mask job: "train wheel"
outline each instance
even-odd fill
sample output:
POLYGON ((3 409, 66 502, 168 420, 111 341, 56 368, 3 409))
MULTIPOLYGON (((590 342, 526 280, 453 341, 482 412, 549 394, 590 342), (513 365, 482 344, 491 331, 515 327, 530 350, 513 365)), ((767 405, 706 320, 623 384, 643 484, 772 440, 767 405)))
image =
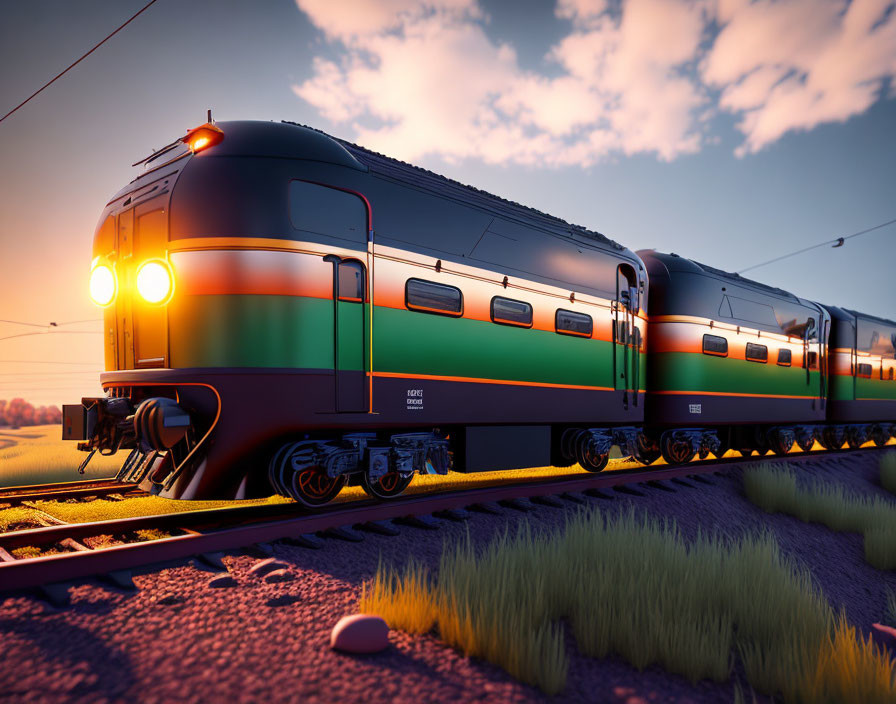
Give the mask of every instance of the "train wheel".
POLYGON ((809 441, 804 440, 803 442, 797 441, 797 444, 803 452, 810 452, 813 446, 814 446, 815 438, 813 437, 808 440, 809 441))
POLYGON ((403 476, 395 471, 391 471, 381 476, 376 482, 371 482, 366 472, 361 473, 360 478, 360 483, 365 492, 371 497, 382 500, 386 500, 394 498, 400 495, 410 484, 414 477, 413 473, 403 476))
POLYGON ((731 449, 730 442, 726 441, 720 440, 720 445, 718 449, 713 453, 716 458, 720 459, 724 457, 727 452, 731 449))
POLYGON ((868 439, 866 433, 860 428, 851 427, 847 429, 846 438, 848 445, 851 449, 859 449, 868 439))
POLYGON ((871 433, 871 438, 876 446, 879 447, 886 445, 889 439, 889 432, 882 426, 873 426, 871 433))
POLYGON ((787 454, 795 443, 792 434, 778 431, 774 432, 770 433, 768 440, 770 448, 775 455, 782 456, 787 454))
POLYGON ((837 450, 841 449, 845 438, 843 432, 835 427, 826 426, 822 431, 820 442, 825 449, 830 450, 837 450))
POLYGON ((575 444, 576 452, 576 458, 579 464, 587 471, 596 473, 601 471, 607 466, 609 458, 609 453, 603 454, 597 453, 594 449, 591 435, 586 431, 582 431, 578 436, 575 444))
POLYGON ((664 459, 668 464, 673 465, 685 464, 691 461, 696 454, 690 439, 684 438, 676 439, 672 433, 665 433, 661 439, 660 446, 662 455, 664 459))
POLYGON ((295 442, 293 443, 287 443, 281 446, 270 460, 268 474, 270 483, 277 493, 286 496, 290 495, 288 475, 284 477, 284 472, 291 472, 291 467, 289 463, 285 461, 301 443, 295 442))
POLYGON ((637 461, 645 465, 649 465, 656 461, 662 454, 658 443, 652 438, 647 437, 639 433, 638 436, 634 456, 637 461))
POLYGON ((346 483, 346 476, 329 477, 323 469, 315 466, 306 468, 293 473, 290 488, 289 495, 297 501, 309 507, 318 507, 326 504, 336 497, 346 483))

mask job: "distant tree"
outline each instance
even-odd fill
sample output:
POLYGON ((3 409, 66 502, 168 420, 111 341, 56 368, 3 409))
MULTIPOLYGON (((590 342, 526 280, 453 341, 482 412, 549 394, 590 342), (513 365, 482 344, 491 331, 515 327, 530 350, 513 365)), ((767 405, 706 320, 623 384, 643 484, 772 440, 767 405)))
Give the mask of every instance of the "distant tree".
POLYGON ((5 416, 7 425, 11 426, 14 428, 21 426, 23 424, 24 414, 24 410, 26 403, 23 398, 13 398, 6 406, 5 416))
POLYGON ((30 403, 21 398, 14 398, 8 402, 0 399, 0 426, 11 426, 15 428, 23 426, 49 424, 59 424, 63 421, 60 409, 56 406, 41 406, 36 408, 30 403))

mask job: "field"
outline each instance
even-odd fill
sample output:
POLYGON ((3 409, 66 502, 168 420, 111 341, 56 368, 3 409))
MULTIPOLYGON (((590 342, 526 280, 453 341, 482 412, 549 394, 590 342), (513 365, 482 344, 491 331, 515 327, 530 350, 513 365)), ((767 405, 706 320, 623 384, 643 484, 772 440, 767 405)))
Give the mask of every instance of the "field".
POLYGON ((62 425, 45 425, 14 429, 0 426, 0 488, 7 487, 74 481, 81 479, 98 479, 114 477, 127 455, 121 453, 108 457, 94 456, 83 477, 76 471, 86 454, 77 450, 75 442, 63 442, 60 438, 62 425))

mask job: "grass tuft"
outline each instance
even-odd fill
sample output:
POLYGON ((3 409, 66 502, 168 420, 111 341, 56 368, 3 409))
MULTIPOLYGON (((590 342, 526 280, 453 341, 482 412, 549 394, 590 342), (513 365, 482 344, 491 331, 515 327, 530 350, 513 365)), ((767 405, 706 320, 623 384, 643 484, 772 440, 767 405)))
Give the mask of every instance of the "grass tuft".
POLYGON ((891 451, 886 453, 881 457, 880 464, 880 479, 882 487, 891 493, 896 494, 896 451, 891 451))
POLYGON ((507 530, 484 548, 477 548, 470 537, 444 549, 436 575, 412 560, 400 572, 381 563, 374 578, 363 587, 360 610, 381 615, 393 627, 421 634, 435 629, 444 641, 468 655, 483 658, 552 696, 562 691, 568 668, 561 624, 566 622, 582 654, 600 658, 615 652, 640 669, 656 663, 695 682, 706 678, 721 682, 730 677, 732 658, 739 654, 752 689, 792 702, 807 701, 802 694, 817 685, 838 692, 847 665, 875 677, 860 689, 863 698, 843 697, 842 702, 876 701, 873 697, 896 696, 892 666, 886 669, 866 646, 847 647, 852 630, 833 637, 841 626, 807 572, 784 558, 770 533, 732 541, 702 533, 687 545, 674 524, 631 512, 614 517, 583 511, 568 519, 564 530, 553 534, 535 531, 524 521, 513 536, 507 530))
POLYGON ((893 702, 896 691, 894 687, 894 665, 885 651, 874 643, 870 635, 867 639, 856 635, 856 629, 848 624, 845 615, 841 612, 834 631, 822 645, 800 693, 803 701, 810 702, 837 704, 841 702, 862 702, 869 704, 893 702))
POLYGON ((789 469, 778 469, 765 462, 747 468, 743 475, 744 489, 747 496, 752 502, 767 512, 777 512, 792 515, 806 522, 819 522, 836 531, 863 533, 865 541, 865 559, 870 565, 883 570, 896 569, 896 505, 877 497, 871 499, 846 492, 842 486, 819 483, 805 488, 798 487, 795 473, 789 469))
POLYGON ((886 615, 885 619, 887 624, 892 627, 896 627, 896 593, 888 586, 887 591, 886 615))

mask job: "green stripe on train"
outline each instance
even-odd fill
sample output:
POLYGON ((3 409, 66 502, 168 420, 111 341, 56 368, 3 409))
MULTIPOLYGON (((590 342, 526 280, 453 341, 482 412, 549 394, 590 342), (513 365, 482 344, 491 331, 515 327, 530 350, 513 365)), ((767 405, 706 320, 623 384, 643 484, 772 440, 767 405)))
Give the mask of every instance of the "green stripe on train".
POLYGON ((806 370, 799 367, 783 367, 773 364, 763 364, 741 360, 684 352, 652 353, 649 362, 651 374, 648 384, 651 391, 711 391, 727 393, 762 394, 788 396, 819 396, 819 371, 810 371, 808 384, 806 370))
MULTIPOLYGON (((374 370, 395 373, 466 377, 574 385, 613 387, 612 343, 484 322, 380 307, 374 309, 374 370)), ((328 300, 286 296, 224 295, 182 297, 169 307, 171 361, 173 367, 292 367, 334 369, 333 302, 328 300)), ((340 368, 360 369, 366 356, 361 305, 340 302, 340 368)), ((640 388, 644 388, 646 365, 645 355, 640 355, 640 388)))

